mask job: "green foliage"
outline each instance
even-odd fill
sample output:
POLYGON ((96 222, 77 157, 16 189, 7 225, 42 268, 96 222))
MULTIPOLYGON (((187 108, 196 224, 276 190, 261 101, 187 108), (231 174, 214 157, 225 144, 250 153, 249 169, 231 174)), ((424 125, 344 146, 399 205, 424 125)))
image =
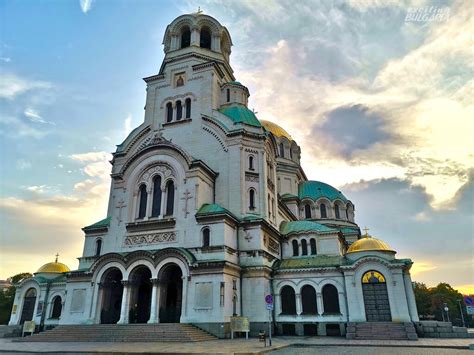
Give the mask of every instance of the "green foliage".
POLYGON ((0 324, 8 324, 10 317, 11 310, 13 305, 16 289, 16 285, 25 279, 34 276, 29 273, 21 273, 8 278, 8 280, 12 285, 5 290, 0 290, 0 324))
POLYGON ((461 310, 462 308, 462 311, 467 325, 470 320, 472 322, 471 318, 467 315, 465 306, 462 301, 463 299, 463 295, 446 283, 441 283, 434 287, 429 288, 423 283, 414 282, 414 290, 418 312, 421 319, 432 317, 439 321, 447 320, 447 316, 443 309, 444 309, 445 305, 448 307, 449 319, 455 325, 461 325, 462 323, 461 310), (460 308, 459 300, 461 303, 461 309, 460 308))

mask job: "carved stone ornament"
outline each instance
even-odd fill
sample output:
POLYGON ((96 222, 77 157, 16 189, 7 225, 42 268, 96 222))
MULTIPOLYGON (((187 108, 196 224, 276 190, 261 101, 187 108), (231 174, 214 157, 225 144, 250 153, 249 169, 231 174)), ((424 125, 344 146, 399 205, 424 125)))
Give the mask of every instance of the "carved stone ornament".
POLYGON ((154 244, 174 242, 177 240, 175 232, 164 232, 162 233, 151 233, 135 235, 127 236, 124 242, 125 246, 149 245, 154 244))
POLYGON ((143 182, 147 182, 149 180, 151 176, 155 175, 157 173, 161 173, 161 174, 165 179, 168 177, 173 175, 173 172, 168 166, 164 165, 157 165, 152 168, 147 170, 141 177, 139 181, 139 184, 143 182))

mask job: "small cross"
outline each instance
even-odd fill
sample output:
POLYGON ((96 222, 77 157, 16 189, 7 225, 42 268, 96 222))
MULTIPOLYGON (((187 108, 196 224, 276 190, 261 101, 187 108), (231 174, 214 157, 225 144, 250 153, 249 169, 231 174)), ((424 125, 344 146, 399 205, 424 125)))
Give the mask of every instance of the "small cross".
POLYGON ((58 260, 59 254, 58 252, 55 256, 56 256, 55 261, 57 264, 58 260))
POLYGON ((191 193, 190 193, 187 188, 186 191, 183 193, 184 195, 185 196, 180 199, 185 201, 185 205, 183 209, 183 212, 185 212, 185 218, 187 218, 188 213, 189 215, 188 208, 188 200, 191 199, 192 199, 191 193))
POLYGON ((119 208, 119 214, 117 218, 119 226, 122 221, 122 208, 126 206, 125 203, 125 202, 122 198, 118 203, 116 207, 117 208, 119 208))
POLYGON ((255 115, 259 113, 256 111, 255 110, 253 107, 252 111, 254 114, 255 115))
POLYGON ((369 228, 365 227, 363 230, 365 231, 365 235, 368 236, 368 234, 369 228))
POLYGON ((200 6, 198 6, 198 10, 197 13, 200 14, 203 12, 200 8, 200 6))
POLYGON ((246 231, 245 230, 245 234, 244 239, 246 239, 249 243, 253 237, 246 231))

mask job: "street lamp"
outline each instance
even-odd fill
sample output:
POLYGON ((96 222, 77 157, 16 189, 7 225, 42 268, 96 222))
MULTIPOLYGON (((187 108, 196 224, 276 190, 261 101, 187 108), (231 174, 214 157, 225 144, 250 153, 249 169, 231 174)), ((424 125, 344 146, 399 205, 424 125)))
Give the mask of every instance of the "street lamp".
POLYGON ((446 302, 445 304, 444 302, 444 311, 445 311, 447 315, 447 319, 448 323, 450 321, 449 316, 449 309, 446 302))
POLYGON ((464 318, 461 304, 462 300, 458 300, 460 311, 462 321, 463 327, 466 327, 464 318))

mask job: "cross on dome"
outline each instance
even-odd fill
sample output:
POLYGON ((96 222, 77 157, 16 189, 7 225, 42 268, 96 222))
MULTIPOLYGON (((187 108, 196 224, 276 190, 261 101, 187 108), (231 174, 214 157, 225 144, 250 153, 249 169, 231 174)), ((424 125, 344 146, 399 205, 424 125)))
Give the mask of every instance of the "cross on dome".
POLYGON ((58 261, 59 254, 58 252, 55 256, 56 258, 55 259, 55 263, 59 262, 58 261))

